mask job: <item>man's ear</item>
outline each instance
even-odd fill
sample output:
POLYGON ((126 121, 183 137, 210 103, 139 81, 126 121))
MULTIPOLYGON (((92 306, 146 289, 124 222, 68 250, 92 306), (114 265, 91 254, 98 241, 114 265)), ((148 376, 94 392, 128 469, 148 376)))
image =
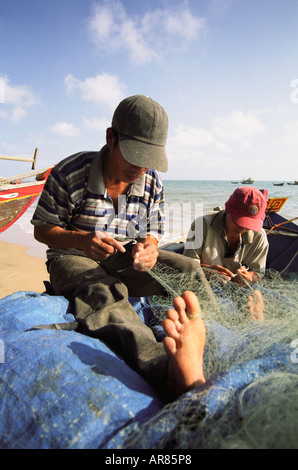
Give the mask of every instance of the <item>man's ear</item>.
POLYGON ((114 133, 112 128, 107 128, 106 133, 106 144, 107 144, 109 148, 113 148, 114 144, 114 133))

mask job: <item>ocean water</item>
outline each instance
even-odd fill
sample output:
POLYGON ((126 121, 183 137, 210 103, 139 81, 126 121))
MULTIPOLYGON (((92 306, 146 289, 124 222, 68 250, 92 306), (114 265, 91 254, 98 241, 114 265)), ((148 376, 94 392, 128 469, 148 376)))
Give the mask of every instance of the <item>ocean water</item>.
MULTIPOLYGON (((178 240, 186 236, 192 221, 195 217, 211 211, 218 206, 224 207, 225 203, 234 190, 242 183, 234 184, 230 181, 198 180, 163 180, 166 200, 166 232, 162 243, 166 243, 178 240)), ((45 256, 46 247, 33 239, 33 227, 30 222, 37 203, 34 203, 22 217, 11 227, 0 235, 0 240, 7 242, 19 244, 28 247, 28 253, 32 255, 44 258, 45 256)), ((257 181, 252 185, 258 188, 267 190, 269 198, 287 197, 288 199, 279 213, 286 218, 291 219, 298 216, 298 186, 285 184, 280 187, 274 186, 272 181, 257 181)))
MULTIPOLYGON (((225 203, 238 186, 242 186, 242 183, 234 184, 230 181, 198 180, 180 180, 176 181, 166 180, 164 183, 167 205, 166 203, 167 211, 166 237, 171 241, 175 237, 182 237, 186 236, 191 222, 195 217, 211 211, 219 206, 225 208, 225 203)), ((268 198, 274 198, 287 197, 288 199, 282 208, 279 213, 286 218, 291 219, 298 216, 298 186, 285 184, 280 187, 274 186, 272 181, 256 181, 252 186, 262 190, 268 190, 268 198)))

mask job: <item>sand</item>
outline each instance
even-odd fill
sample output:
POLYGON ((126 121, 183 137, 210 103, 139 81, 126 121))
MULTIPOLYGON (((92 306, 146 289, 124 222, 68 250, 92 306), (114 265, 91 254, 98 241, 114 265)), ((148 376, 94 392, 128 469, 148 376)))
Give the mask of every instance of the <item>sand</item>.
POLYGON ((45 291, 43 281, 49 279, 45 264, 45 260, 38 257, 29 255, 27 247, 11 243, 0 241, 0 299, 17 291, 31 291, 41 293, 45 291))

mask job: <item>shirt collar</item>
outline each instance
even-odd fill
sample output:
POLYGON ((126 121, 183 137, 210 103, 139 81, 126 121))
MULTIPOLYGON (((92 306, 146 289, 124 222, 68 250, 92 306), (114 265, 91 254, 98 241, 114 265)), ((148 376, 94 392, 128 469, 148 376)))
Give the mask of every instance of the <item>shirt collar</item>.
POLYGON ((91 163, 88 181, 87 188, 91 193, 104 195, 106 193, 106 189, 104 183, 102 172, 102 162, 104 155, 108 150, 108 146, 106 145, 98 152, 97 152, 91 163))
MULTIPOLYGON (((106 144, 94 157, 91 164, 90 169, 87 187, 88 191, 97 194, 106 195, 106 190, 103 178, 102 171, 102 165, 103 159, 108 149, 106 144)), ((140 178, 130 185, 128 193, 132 195, 140 197, 144 195, 146 174, 143 174, 140 178)))
POLYGON ((138 180, 131 184, 129 191, 130 194, 136 196, 140 197, 144 196, 145 186, 145 180, 146 178, 144 173, 138 180))

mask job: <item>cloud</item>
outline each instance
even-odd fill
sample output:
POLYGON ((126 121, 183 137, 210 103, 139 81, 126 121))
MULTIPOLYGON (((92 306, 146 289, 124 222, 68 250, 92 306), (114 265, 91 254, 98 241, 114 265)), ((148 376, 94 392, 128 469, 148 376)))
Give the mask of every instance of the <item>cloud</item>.
POLYGON ((92 39, 98 49, 110 52, 115 52, 121 50, 126 51, 133 62, 140 65, 159 60, 166 50, 173 50, 173 44, 175 48, 183 47, 187 42, 195 40, 199 38, 201 33, 205 31, 206 27, 204 19, 192 15, 186 3, 173 11, 173 8, 169 9, 156 9, 149 12, 143 16, 139 15, 128 15, 121 2, 117 0, 105 0, 94 6, 93 14, 89 20, 89 28, 92 39))
POLYGON ((215 137, 227 141, 236 141, 245 145, 249 145, 249 139, 255 135, 265 130, 265 127, 263 123, 256 112, 250 111, 246 113, 239 111, 232 111, 229 115, 216 117, 213 121, 212 126, 212 131, 215 137))
POLYGON ((81 92, 82 99, 85 101, 105 105, 112 109, 124 98, 125 86, 120 83, 117 76, 107 74, 103 74, 87 78, 83 82, 77 79, 70 74, 65 77, 64 82, 66 89, 66 93, 69 95, 78 90, 81 92))
POLYGON ((298 121, 292 121, 294 122, 289 123, 284 126, 284 134, 282 142, 285 145, 297 149, 298 143, 298 121))
POLYGON ((195 40, 199 35, 199 34, 205 30, 205 20, 194 16, 188 10, 178 11, 175 13, 168 12, 164 17, 164 13, 162 23, 164 23, 166 30, 170 35, 174 36, 179 37, 184 40, 189 41, 195 40))
POLYGON ((80 133, 79 129, 75 127, 72 123, 62 122, 56 122, 50 129, 50 131, 56 134, 61 135, 67 137, 72 137, 77 135, 80 133))
POLYGON ((265 126, 259 116, 259 112, 255 111, 250 111, 246 112, 240 111, 234 111, 224 116, 217 116, 211 122, 209 128, 204 128, 184 125, 180 124, 175 128, 173 136, 169 137, 168 144, 169 153, 175 160, 181 159, 194 161, 207 156, 212 156, 213 160, 223 155, 226 159, 230 154, 232 159, 234 154, 238 155, 239 151, 246 151, 251 145, 255 137, 266 130, 265 126))
POLYGON ((84 116, 83 120, 85 128, 91 131, 102 132, 104 132, 111 124, 111 122, 110 122, 104 118, 99 119, 95 118, 85 118, 84 116))
POLYGON ((6 75, 0 76, 1 86, 0 116, 0 117, 5 118, 14 122, 18 122, 25 118, 27 114, 28 109, 38 104, 39 100, 29 86, 25 85, 12 85, 9 79, 6 75))
POLYGON ((214 138, 211 131, 206 129, 193 127, 189 127, 182 124, 179 124, 175 130, 175 134, 173 138, 169 139, 171 144, 171 145, 179 147, 196 148, 202 148, 210 146, 214 143, 214 138))

